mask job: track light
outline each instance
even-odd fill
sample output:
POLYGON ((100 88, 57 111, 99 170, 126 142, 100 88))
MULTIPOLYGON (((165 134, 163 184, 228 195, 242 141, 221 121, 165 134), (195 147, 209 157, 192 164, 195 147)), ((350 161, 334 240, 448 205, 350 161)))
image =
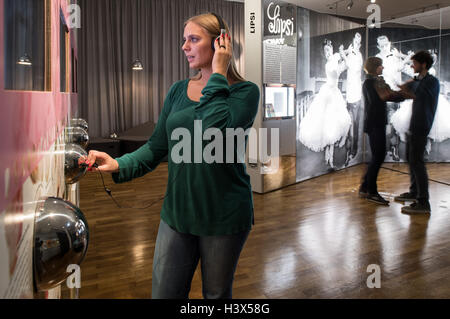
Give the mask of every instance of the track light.
POLYGON ((340 0, 329 4, 327 4, 327 8, 330 10, 334 10, 336 9, 337 11, 338 3, 341 1, 346 1, 344 0, 340 0))
POLYGON ((350 1, 347 6, 347 10, 351 10, 351 9, 353 6, 353 0, 350 0, 350 1))

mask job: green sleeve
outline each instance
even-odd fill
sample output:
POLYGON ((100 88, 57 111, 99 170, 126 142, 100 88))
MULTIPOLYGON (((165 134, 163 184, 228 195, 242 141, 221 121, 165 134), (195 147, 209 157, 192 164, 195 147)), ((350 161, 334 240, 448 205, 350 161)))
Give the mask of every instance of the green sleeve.
POLYGON ((144 145, 137 150, 116 159, 119 164, 119 172, 111 174, 115 183, 123 183, 142 176, 149 172, 153 171, 159 164, 162 159, 168 154, 168 141, 166 129, 166 121, 172 106, 174 88, 177 84, 174 84, 169 91, 164 102, 164 106, 154 131, 152 135, 145 145, 144 145))
POLYGON ((214 73, 211 76, 206 86, 202 91, 203 96, 195 107, 196 120, 202 120, 202 127, 203 131, 209 128, 217 128, 222 131, 228 128, 241 128, 245 129, 251 127, 258 111, 259 97, 260 96, 259 89, 254 83, 247 82, 237 89, 231 92, 226 78, 222 74, 214 73))

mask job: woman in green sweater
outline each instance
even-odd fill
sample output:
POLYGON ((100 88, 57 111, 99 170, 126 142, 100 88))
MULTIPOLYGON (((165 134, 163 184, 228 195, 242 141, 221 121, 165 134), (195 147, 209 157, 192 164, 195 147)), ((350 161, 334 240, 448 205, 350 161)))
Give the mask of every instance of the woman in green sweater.
POLYGON ((242 148, 235 144, 236 137, 228 135, 231 129, 246 131, 251 128, 257 113, 260 93, 258 87, 240 76, 232 59, 232 43, 227 24, 217 15, 209 13, 190 18, 185 24, 182 48, 192 69, 200 71, 195 77, 177 82, 171 87, 164 102, 164 106, 153 135, 146 144, 134 152, 115 159, 104 153, 93 151, 89 153, 88 162, 91 166, 96 163, 100 171, 111 172, 116 184, 129 181, 155 169, 167 154, 169 175, 166 195, 164 200, 154 254, 152 280, 152 298, 188 298, 193 275, 200 260, 201 265, 203 296, 207 298, 231 298, 234 274, 240 254, 253 223, 253 201, 250 179, 242 159, 243 154, 235 154, 245 150, 247 137, 242 148), (212 138, 217 147, 207 157, 208 140, 212 138), (221 29, 226 29, 226 34, 221 35, 221 29), (199 135, 202 143, 197 143, 199 135), (188 149, 179 145, 189 145, 188 149))

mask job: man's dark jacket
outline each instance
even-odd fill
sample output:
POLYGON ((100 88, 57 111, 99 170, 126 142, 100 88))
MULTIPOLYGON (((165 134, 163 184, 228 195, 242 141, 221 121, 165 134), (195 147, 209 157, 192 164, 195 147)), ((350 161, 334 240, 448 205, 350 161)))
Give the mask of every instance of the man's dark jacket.
POLYGON ((420 82, 415 92, 415 98, 412 107, 412 115, 409 129, 412 135, 419 136, 428 136, 432 127, 438 103, 440 88, 440 83, 435 77, 428 73, 420 82))
MULTIPOLYGON (((387 119, 387 103, 381 99, 375 88, 377 77, 371 75, 367 75, 367 78, 363 84, 364 111, 364 132, 369 133, 374 128, 382 128, 386 126, 388 122, 387 119)), ((391 100, 394 102, 400 102, 405 99, 398 97, 391 100)))

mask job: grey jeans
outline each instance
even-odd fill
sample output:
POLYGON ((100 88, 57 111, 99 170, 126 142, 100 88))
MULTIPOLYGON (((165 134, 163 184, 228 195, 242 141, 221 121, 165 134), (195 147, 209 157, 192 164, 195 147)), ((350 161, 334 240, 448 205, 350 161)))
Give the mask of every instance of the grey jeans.
POLYGON ((232 235, 210 236, 198 236, 180 233, 174 230, 161 219, 159 227, 154 254, 152 280, 152 299, 188 299, 193 276, 200 259, 201 262, 202 286, 203 298, 208 299, 231 299, 234 275, 240 254, 250 231, 246 231, 232 235))

